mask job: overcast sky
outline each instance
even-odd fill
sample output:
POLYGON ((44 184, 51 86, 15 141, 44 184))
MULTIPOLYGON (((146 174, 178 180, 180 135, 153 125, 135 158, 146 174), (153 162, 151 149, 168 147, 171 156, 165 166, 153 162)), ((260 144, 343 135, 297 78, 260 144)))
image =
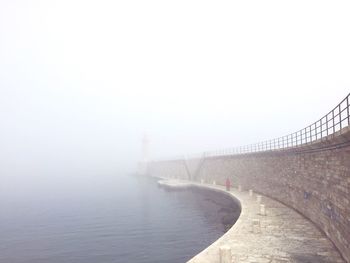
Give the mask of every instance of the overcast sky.
POLYGON ((23 173, 30 174, 69 171, 80 169, 132 170, 140 156, 142 135, 147 132, 151 141, 151 158, 157 158, 237 146, 288 134, 310 124, 331 110, 350 90, 350 1, 228 1, 160 0, 140 1, 34 0, 30 1, 0 0, 0 171, 2 176, 23 173))

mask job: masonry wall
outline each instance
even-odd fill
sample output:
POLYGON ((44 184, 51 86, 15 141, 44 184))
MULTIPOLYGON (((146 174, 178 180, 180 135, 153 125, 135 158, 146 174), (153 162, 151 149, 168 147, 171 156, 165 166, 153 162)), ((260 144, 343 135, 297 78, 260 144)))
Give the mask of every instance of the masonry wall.
POLYGON ((286 150, 228 156, 212 157, 199 160, 157 162, 149 165, 149 173, 157 176, 186 179, 212 181, 223 184, 227 177, 231 178, 234 186, 242 185, 243 189, 251 189, 278 200, 298 211, 317 225, 333 242, 348 263, 350 260, 350 129, 343 129, 342 131, 326 140, 320 141, 307 146, 286 150))

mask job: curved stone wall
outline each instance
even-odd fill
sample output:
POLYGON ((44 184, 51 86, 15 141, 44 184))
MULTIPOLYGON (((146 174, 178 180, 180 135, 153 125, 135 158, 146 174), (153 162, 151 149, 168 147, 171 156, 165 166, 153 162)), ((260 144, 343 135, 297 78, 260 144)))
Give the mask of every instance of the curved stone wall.
POLYGON ((350 138, 350 129, 346 128, 327 138, 302 147, 256 153, 205 158, 200 162, 191 160, 201 165, 195 168, 196 173, 191 175, 191 169, 181 161, 154 162, 149 165, 149 172, 154 175, 159 175, 176 178, 194 178, 198 181, 203 180, 209 182, 214 180, 219 184, 224 184, 225 179, 229 177, 235 186, 240 185, 246 189, 251 189, 273 198, 293 208, 316 224, 331 239, 346 261, 350 263, 350 138))

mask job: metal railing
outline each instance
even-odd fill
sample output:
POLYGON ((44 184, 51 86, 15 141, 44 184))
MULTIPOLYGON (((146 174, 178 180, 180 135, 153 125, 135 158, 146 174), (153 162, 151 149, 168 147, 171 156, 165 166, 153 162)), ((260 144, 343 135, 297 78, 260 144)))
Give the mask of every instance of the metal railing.
POLYGON ((273 139, 253 144, 246 145, 238 147, 204 152, 183 156, 178 156, 165 160, 178 160, 210 157, 219 156, 243 154, 253 153, 267 151, 271 151, 295 148, 307 145, 319 140, 326 140, 330 138, 329 136, 350 125, 350 106, 349 108, 350 92, 342 101, 327 114, 317 121, 306 127, 298 131, 288 135, 273 139))
POLYGON ((205 157, 238 154, 254 153, 257 152, 279 150, 293 148, 303 146, 319 140, 329 138, 328 136, 333 134, 345 127, 350 125, 349 103, 350 97, 350 92, 340 103, 327 114, 317 121, 303 129, 288 135, 281 137, 257 143, 238 147, 206 152, 204 153, 205 157))

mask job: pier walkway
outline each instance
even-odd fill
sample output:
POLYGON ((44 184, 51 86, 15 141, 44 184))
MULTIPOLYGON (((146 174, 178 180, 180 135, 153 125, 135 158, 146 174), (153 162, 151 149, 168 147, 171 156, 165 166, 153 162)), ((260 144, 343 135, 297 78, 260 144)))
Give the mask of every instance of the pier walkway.
MULTIPOLYGON (((264 196, 258 195, 250 191, 235 188, 230 190, 230 194, 240 202, 241 208, 241 214, 236 223, 220 238, 207 248, 192 258, 188 263, 226 263, 230 262, 235 263, 247 262, 252 263, 284 263, 288 262, 309 263, 336 263, 345 262, 335 247, 331 242, 314 224, 294 210, 274 200, 264 196)), ((222 192, 227 192, 223 186, 212 184, 190 182, 181 180, 166 179, 158 182, 162 187, 179 188, 184 188, 199 187, 222 192)))

